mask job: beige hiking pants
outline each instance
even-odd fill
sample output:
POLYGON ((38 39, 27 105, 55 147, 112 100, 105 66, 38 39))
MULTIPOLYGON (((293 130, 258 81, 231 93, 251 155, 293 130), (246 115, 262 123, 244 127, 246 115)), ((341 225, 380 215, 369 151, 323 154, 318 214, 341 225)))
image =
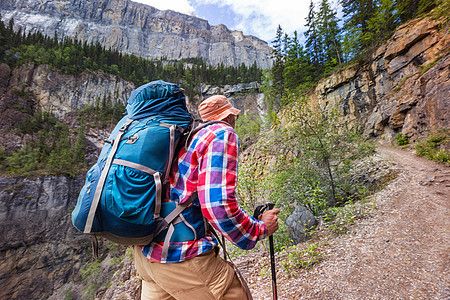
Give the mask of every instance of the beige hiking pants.
POLYGON ((141 300, 160 299, 195 300, 199 299, 206 300, 213 299, 234 300, 247 299, 246 293, 239 280, 231 264, 219 257, 214 249, 201 255, 185 261, 177 263, 160 263, 152 262, 143 255, 140 247, 135 246, 134 254, 135 266, 139 274, 143 278, 141 300))

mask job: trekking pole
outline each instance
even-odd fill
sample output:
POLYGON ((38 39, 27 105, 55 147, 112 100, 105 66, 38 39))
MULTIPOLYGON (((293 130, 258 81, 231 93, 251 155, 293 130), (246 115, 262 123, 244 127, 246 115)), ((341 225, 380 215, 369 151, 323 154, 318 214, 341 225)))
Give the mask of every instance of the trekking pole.
MULTIPOLYGON (((277 294, 276 274, 275 263, 274 248, 273 235, 269 236, 269 245, 270 255, 271 267, 272 279, 273 299, 276 300, 278 299, 277 294)), ((269 210, 273 209, 275 204, 273 203, 267 203, 268 208, 269 210)))
MULTIPOLYGON (((273 235, 269 236, 269 251, 271 267, 272 281, 273 296, 273 300, 277 300, 278 298, 277 293, 276 274, 275 263, 274 248, 273 235)), ((255 209, 254 214, 253 216, 257 219, 259 219, 259 217, 266 209, 270 210, 274 208, 275 204, 269 202, 264 205, 260 205, 255 209)))

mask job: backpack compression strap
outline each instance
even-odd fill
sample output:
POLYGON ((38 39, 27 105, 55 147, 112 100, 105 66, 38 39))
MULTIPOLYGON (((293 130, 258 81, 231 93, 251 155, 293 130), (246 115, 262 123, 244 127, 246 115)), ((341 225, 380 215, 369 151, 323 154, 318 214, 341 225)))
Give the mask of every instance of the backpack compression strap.
POLYGON ((185 130, 181 127, 173 124, 163 123, 162 122, 158 125, 164 127, 169 128, 170 132, 170 141, 169 154, 164 171, 164 178, 163 183, 167 185, 169 175, 171 168, 176 149, 177 143, 178 141, 175 140, 175 131, 179 131, 182 135, 184 131, 185 130))
MULTIPOLYGON (((166 260, 168 253, 169 243, 175 229, 174 225, 180 222, 185 222, 185 224, 192 229, 194 229, 184 220, 184 216, 180 218, 181 214, 198 196, 197 192, 194 192, 186 201, 181 204, 177 205, 177 206, 171 213, 164 218, 161 218, 158 220, 158 224, 154 234, 155 237, 163 231, 167 229, 168 230, 165 237, 161 256, 166 260)), ((192 231, 197 235, 195 230, 192 231)))
POLYGON ((115 139, 102 172, 98 182, 88 215, 85 227, 84 233, 91 233, 92 228, 95 214, 97 209, 102 192, 104 187, 105 181, 107 176, 115 154, 116 153, 122 137, 130 125, 134 120, 132 119, 127 119, 126 121, 120 129, 115 139))

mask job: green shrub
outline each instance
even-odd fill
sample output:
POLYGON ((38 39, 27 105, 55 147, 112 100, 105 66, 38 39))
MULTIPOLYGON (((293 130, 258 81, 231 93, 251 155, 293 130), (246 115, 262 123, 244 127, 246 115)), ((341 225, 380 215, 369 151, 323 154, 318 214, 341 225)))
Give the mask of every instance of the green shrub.
POLYGON ((259 116, 254 114, 250 114, 246 115, 242 114, 244 115, 240 115, 236 123, 235 129, 238 135, 240 143, 241 149, 243 150, 247 148, 254 143, 255 143, 259 135, 262 126, 262 122, 259 116))
POLYGON ((80 269, 81 277, 82 281, 84 285, 82 290, 84 294, 82 299, 94 299, 97 291, 102 285, 102 274, 103 270, 101 266, 101 260, 94 260, 94 261, 87 263, 80 269))
MULTIPOLYGON (((296 205, 302 205, 308 208, 316 217, 320 217, 328 213, 330 207, 342 207, 345 203, 363 199, 367 194, 367 189, 352 181, 352 167, 356 161, 373 154, 375 150, 374 144, 363 138, 356 128, 344 122, 337 110, 324 112, 311 110, 305 99, 299 97, 290 99, 290 105, 280 117, 279 125, 272 124, 272 129, 259 139, 252 147, 252 152, 240 163, 238 186, 238 197, 243 207, 251 211, 259 204, 270 201, 282 210, 279 216, 280 224, 291 214, 296 205)), ((275 248, 278 250, 292 243, 286 229, 283 224, 274 236, 275 240, 275 248)), ((349 221, 333 224, 338 231, 340 226, 345 232, 349 221)))
POLYGON ((45 112, 35 114, 26 118, 24 122, 20 122, 15 126, 19 130, 19 134, 25 134, 33 136, 33 141, 19 149, 8 154, 4 150, 0 161, 3 170, 12 175, 30 175, 38 172, 48 174, 63 174, 71 176, 75 174, 85 167, 85 150, 86 144, 84 132, 85 132, 85 127, 82 123, 77 133, 71 133, 67 125, 57 120, 53 114, 45 112))
POLYGON ((314 214, 319 215, 326 206, 333 206, 340 205, 346 202, 355 190, 349 183, 350 170, 352 161, 373 154, 373 147, 367 146, 368 142, 362 138, 359 132, 341 119, 337 110, 325 112, 311 110, 305 99, 301 98, 291 100, 292 106, 284 112, 287 125, 282 129, 283 135, 282 140, 274 142, 277 151, 276 158, 276 172, 271 172, 272 189, 270 195, 275 198, 285 202, 300 204, 307 206, 314 214))
POLYGON ((399 146, 404 146, 409 144, 409 139, 406 135, 400 134, 398 136, 397 134, 396 141, 399 146))
POLYGON ((286 272, 289 276, 296 276, 297 272, 296 271, 301 268, 306 269, 310 269, 315 264, 321 261, 323 254, 317 244, 311 244, 305 249, 295 246, 287 247, 280 252, 286 253, 286 258, 280 261, 280 263, 284 268, 286 272))
POLYGON ((87 125, 91 127, 101 128, 105 128, 109 126, 112 129, 116 124, 124 115, 125 109, 125 105, 120 101, 114 102, 110 99, 104 98, 102 99, 98 98, 93 105, 87 105, 82 109, 78 112, 79 120, 87 125))
POLYGON ((450 152, 448 151, 450 142, 449 131, 448 129, 440 129, 435 131, 429 135, 425 138, 421 139, 416 143, 415 148, 417 155, 425 157, 425 158, 449 165, 450 163, 450 152))
POLYGON ((30 172, 38 169, 40 165, 39 160, 40 153, 39 152, 39 148, 35 147, 36 146, 32 143, 16 151, 10 156, 6 157, 6 164, 11 174, 22 174, 30 172))

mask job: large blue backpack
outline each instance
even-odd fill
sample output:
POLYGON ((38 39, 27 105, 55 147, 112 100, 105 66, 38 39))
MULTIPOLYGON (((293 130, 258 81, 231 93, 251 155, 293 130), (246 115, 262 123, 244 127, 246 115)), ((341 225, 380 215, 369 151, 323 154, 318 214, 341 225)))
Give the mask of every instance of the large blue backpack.
POLYGON ((77 204, 72 214, 73 225, 79 230, 91 235, 103 237, 118 243, 128 245, 145 245, 153 240, 176 241, 193 240, 204 234, 205 229, 200 208, 192 204, 196 197, 192 197, 183 204, 172 202, 162 203, 168 181, 168 176, 180 137, 187 135, 187 129, 191 126, 192 118, 186 107, 184 92, 178 85, 161 81, 153 81, 134 90, 127 102, 126 115, 116 126, 102 149, 97 162, 87 173, 85 184, 80 193, 77 204))

